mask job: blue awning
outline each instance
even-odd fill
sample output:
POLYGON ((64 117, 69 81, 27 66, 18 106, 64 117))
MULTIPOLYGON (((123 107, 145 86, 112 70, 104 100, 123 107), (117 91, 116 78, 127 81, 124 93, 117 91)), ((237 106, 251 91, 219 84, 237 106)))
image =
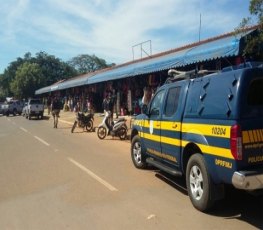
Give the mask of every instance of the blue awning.
POLYGON ((86 74, 79 76, 75 78, 66 80, 59 84, 58 89, 61 90, 74 87, 82 86, 86 84, 89 78, 95 75, 95 73, 90 73, 86 74))
POLYGON ((38 95, 42 94, 47 93, 58 90, 58 86, 59 85, 55 84, 50 86, 44 87, 35 91, 35 94, 38 95))
POLYGON ((45 93, 49 93, 49 92, 61 90, 70 88, 75 87, 82 86, 86 84, 87 84, 87 79, 92 76, 94 76, 94 73, 88 73, 74 78, 65 80, 54 84, 50 86, 45 87, 35 91, 36 96, 37 95, 45 93))
POLYGON ((119 67, 118 66, 106 72, 96 74, 96 75, 88 79, 87 84, 92 84, 105 81, 115 80, 128 77, 151 73, 164 70, 167 70, 171 68, 176 68, 199 62, 217 59, 222 57, 237 56, 240 50, 240 42, 241 36, 238 37, 234 35, 215 40, 187 48, 164 55, 160 55, 157 57, 149 58, 136 63, 129 64, 125 66, 119 67))
POLYGON ((181 67, 195 63, 213 60, 225 57, 238 56, 242 51, 240 47, 241 39, 248 34, 255 30, 255 28, 239 34, 230 33, 193 44, 188 45, 184 47, 161 53, 145 59, 119 65, 111 68, 80 76, 73 79, 69 79, 54 86, 45 87, 36 91, 36 94, 41 94, 57 90, 61 90, 74 87, 98 83, 107 81, 116 80, 139 75, 147 74, 164 70, 181 67))

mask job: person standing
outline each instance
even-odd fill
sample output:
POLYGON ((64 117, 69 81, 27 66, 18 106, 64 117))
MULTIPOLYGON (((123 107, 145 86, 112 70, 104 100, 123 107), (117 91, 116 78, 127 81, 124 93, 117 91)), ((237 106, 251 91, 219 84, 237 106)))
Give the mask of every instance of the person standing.
POLYGON ((103 101, 102 105, 104 112, 104 116, 106 113, 107 111, 108 113, 109 109, 110 96, 111 95, 107 94, 103 101))
POLYGON ((51 105, 51 109, 54 122, 54 128, 57 128, 59 115, 61 107, 61 105, 59 99, 56 97, 54 97, 54 98, 51 105))
POLYGON ((47 99, 47 105, 48 115, 50 115, 51 107, 51 100, 50 95, 47 99))

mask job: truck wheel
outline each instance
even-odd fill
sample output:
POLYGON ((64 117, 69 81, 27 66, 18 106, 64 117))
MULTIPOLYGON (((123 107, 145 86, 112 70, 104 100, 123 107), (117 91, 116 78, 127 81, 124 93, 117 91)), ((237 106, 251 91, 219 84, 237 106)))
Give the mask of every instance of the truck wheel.
POLYGON ((137 135, 132 139, 131 148, 131 156, 133 163, 136 168, 143 169, 147 167, 147 165, 144 152, 142 150, 141 144, 141 140, 139 136, 137 135))
POLYGON ((99 138, 100 139, 104 139, 106 137, 107 133, 107 131, 105 127, 101 126, 102 127, 99 127, 97 131, 97 135, 99 138))
POLYGON ((203 212, 208 211, 210 207, 211 208, 214 203, 214 198, 213 200, 214 194, 213 195, 214 189, 214 185, 209 175, 208 174, 207 168, 203 157, 201 154, 195 154, 191 156, 187 165, 186 174, 186 182, 188 193, 189 196, 192 203, 195 208, 203 212))

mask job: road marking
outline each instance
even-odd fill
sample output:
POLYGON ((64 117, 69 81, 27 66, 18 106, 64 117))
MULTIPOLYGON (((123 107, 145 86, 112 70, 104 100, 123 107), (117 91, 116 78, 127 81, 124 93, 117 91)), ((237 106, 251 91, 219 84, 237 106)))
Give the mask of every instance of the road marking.
POLYGON ((84 166, 74 160, 70 158, 67 159, 74 164, 85 172, 93 178, 102 184, 106 187, 111 191, 118 191, 115 187, 110 184, 95 174, 84 166))
POLYGON ((154 214, 152 214, 148 216, 147 219, 148 220, 149 220, 156 217, 156 215, 154 214))
POLYGON ((73 125, 74 122, 70 122, 65 120, 59 119, 59 123, 60 122, 68 124, 73 125))
POLYGON ((49 146, 51 145, 42 139, 36 136, 34 136, 35 138, 44 144, 48 146, 49 146))
POLYGON ((20 127, 20 129, 27 133, 28 133, 28 130, 24 129, 26 128, 20 127))

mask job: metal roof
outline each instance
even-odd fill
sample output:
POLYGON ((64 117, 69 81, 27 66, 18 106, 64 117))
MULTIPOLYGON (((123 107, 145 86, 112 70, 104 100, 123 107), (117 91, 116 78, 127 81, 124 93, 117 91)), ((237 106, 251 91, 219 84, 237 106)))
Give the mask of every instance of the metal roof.
POLYGON ((240 48, 240 42, 243 37, 255 30, 254 28, 238 34, 230 33, 195 43, 176 49, 154 55, 150 57, 116 66, 108 69, 99 71, 69 80, 57 84, 55 88, 51 86, 45 87, 36 91, 36 94, 40 94, 53 91, 58 90, 85 85, 114 80, 140 75, 146 74, 169 69, 172 68, 176 68, 192 64, 216 59, 224 57, 235 56, 239 55, 241 53, 240 48))

